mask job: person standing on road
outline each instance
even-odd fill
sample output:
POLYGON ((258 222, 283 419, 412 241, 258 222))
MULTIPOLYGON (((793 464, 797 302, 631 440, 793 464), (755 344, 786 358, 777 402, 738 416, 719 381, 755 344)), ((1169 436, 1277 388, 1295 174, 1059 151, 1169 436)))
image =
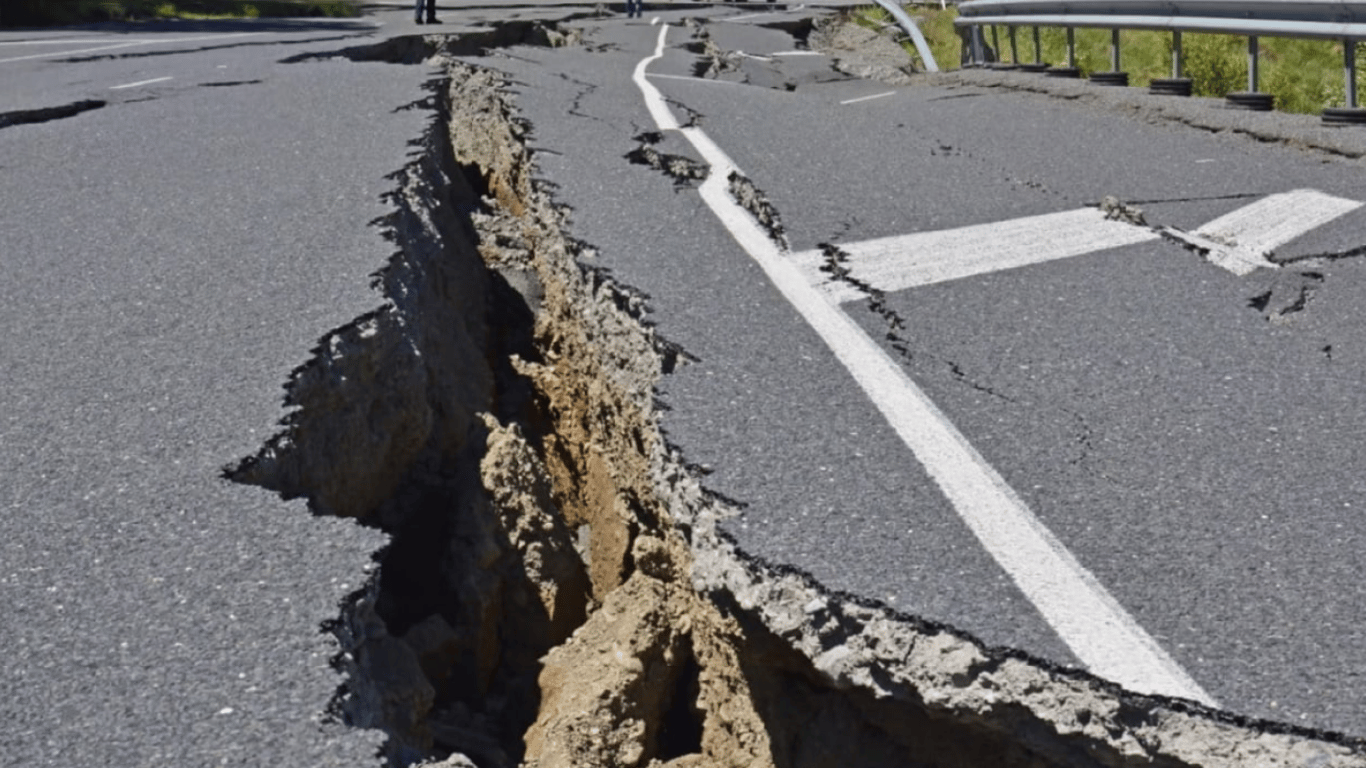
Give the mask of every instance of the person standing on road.
POLYGON ((643 12, 643 0, 626 0, 626 9, 628 18, 635 17, 641 17, 643 12))
POLYGON ((415 7, 415 20, 417 24, 424 24, 424 4, 425 6, 425 23, 430 24, 440 24, 441 22, 436 18, 435 11, 435 0, 416 0, 415 7))

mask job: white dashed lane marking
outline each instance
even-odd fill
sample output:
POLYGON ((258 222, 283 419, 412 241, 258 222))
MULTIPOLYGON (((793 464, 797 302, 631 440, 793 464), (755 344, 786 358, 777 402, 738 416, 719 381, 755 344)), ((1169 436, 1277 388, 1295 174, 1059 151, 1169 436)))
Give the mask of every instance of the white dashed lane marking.
POLYGON ((890 91, 882 93, 856 98, 845 100, 838 102, 842 105, 848 105, 887 97, 895 95, 896 91, 890 91))
POLYGON ((165 76, 163 77, 155 78, 136 82, 113 86, 109 89, 114 90, 118 90, 138 87, 171 80, 174 79, 173 76, 165 76))

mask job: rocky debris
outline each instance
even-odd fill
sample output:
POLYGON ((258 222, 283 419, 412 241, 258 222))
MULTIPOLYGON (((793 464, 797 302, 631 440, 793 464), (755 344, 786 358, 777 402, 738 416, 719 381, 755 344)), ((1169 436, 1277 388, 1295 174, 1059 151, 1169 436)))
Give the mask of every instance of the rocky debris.
POLYGON ((910 84, 915 68, 911 56, 895 39, 889 30, 879 31, 855 24, 842 13, 819 19, 806 41, 811 49, 824 53, 831 57, 837 70, 854 77, 880 81, 895 85, 910 84))
POLYGON ((658 147, 664 140, 664 136, 658 132, 648 131, 636 136, 638 146, 625 155, 630 162, 648 167, 661 172, 673 179, 676 187, 689 188, 695 186, 694 182, 704 181, 709 174, 709 166, 686 156, 659 151, 658 147))
MULTIPOLYGON (((517 119, 498 75, 450 60, 432 98, 437 114, 418 158, 395 174, 394 212, 379 223, 399 250, 375 277, 385 304, 324 338, 312 359, 291 376, 282 433, 228 474, 308 501, 316 513, 353 516, 390 534, 372 580, 349 599, 333 629, 344 651, 335 662, 348 678, 332 710, 351 725, 385 730, 389 764, 464 767, 828 766, 1366 766, 1364 745, 1278 724, 1249 722, 1187 702, 1133 695, 1094 677, 982 644, 964 633, 825 589, 803 574, 750 558, 720 533, 716 522, 736 512, 711 493, 659 431, 654 386, 683 353, 654 334, 641 296, 584 263, 588 248, 566 233, 564 216, 534 177, 526 126, 517 119)), ((732 176, 732 190, 781 237, 777 217, 757 190, 732 176)))
POLYGON ((788 248, 788 243, 779 213, 769 200, 766 194, 755 185, 751 179, 736 171, 732 171, 728 178, 728 190, 737 203, 752 215, 755 219, 769 234, 770 238, 784 249, 788 248))
POLYGON ((1125 203, 1114 196, 1106 195, 1099 204, 1099 208, 1104 214, 1107 220, 1119 221, 1143 227, 1148 227, 1142 208, 1125 203))
POLYGON ((686 46, 689 51, 699 56, 699 60, 694 66, 694 75, 701 78, 716 79, 725 74, 737 72, 740 67, 740 57, 737 53, 723 49, 713 40, 705 22, 697 19, 688 19, 684 21, 694 40, 686 46))

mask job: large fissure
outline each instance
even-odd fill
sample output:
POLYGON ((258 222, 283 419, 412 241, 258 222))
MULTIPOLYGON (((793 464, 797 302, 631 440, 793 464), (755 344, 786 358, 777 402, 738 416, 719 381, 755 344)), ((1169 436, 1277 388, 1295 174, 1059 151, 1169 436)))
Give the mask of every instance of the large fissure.
MULTIPOLYGON (((335 662, 346 678, 332 709, 345 723, 385 731, 387 764, 465 766, 893 766, 1364 765, 1363 745, 1334 736, 1237 719, 1190 703, 1129 694, 1091 676, 983 645, 964 633, 828 590, 800 572, 745 555, 718 527, 736 509, 701 485, 701 474, 660 433, 656 383, 688 355, 656 335, 643 297, 583 260, 589 247, 567 232, 566 216, 534 174, 529 125, 519 119, 499 74, 441 57, 444 75, 430 84, 433 120, 410 164, 393 174, 392 213, 378 222, 396 251, 374 277, 383 305, 322 338, 313 358, 290 375, 282 433, 226 474, 308 502, 316 514, 352 517, 391 536, 365 587, 349 597, 332 627, 343 650, 335 662)), ((411 41, 389 51, 396 61, 409 59, 411 41)), ((420 43, 425 56, 454 46, 420 43)))

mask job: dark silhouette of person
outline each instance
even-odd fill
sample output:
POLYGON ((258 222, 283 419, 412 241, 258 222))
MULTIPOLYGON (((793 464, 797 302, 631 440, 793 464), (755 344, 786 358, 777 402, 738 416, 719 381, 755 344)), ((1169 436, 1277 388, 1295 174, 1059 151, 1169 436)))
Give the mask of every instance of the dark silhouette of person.
POLYGON ((419 24, 441 24, 440 20, 436 18, 435 11, 435 0, 416 0, 415 7, 415 21, 419 24), (424 20, 424 4, 425 6, 425 23, 424 20))

